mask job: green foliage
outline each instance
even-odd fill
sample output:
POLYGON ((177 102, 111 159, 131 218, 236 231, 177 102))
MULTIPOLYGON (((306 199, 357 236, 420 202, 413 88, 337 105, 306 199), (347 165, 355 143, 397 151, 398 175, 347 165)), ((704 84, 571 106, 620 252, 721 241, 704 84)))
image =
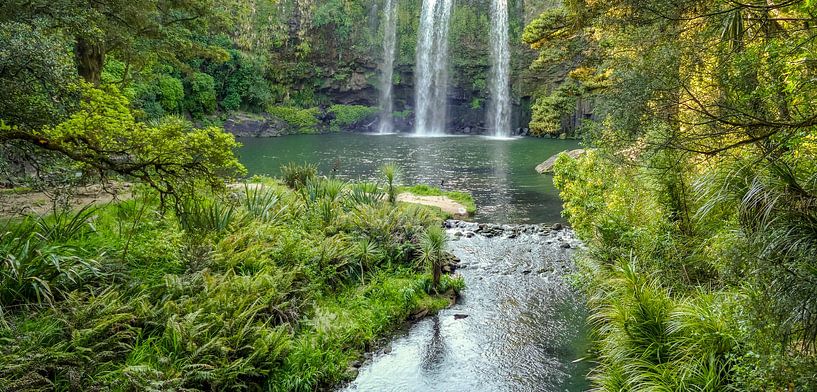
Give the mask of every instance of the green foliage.
POLYGON ((77 238, 88 234, 94 230, 93 217, 96 209, 91 205, 86 205, 77 211, 73 211, 68 208, 62 207, 58 207, 52 212, 51 216, 42 217, 38 219, 36 223, 38 231, 45 239, 56 241, 65 241, 77 238))
POLYGON ((439 292, 442 273, 441 269, 444 257, 445 237, 445 233, 443 229, 439 227, 430 227, 421 239, 420 246, 420 261, 428 266, 427 268, 431 270, 432 278, 432 289, 439 292))
POLYGON ((568 83, 564 83, 548 95, 537 98, 532 107, 532 119, 529 125, 532 133, 536 135, 552 134, 560 134, 562 127, 562 120, 575 112, 577 97, 576 87, 568 83))
POLYGON ((396 119, 406 119, 410 117, 413 113, 410 109, 407 109, 403 111, 398 111, 393 113, 393 117, 396 119))
POLYGON ((216 110, 217 102, 215 88, 215 81, 213 77, 205 73, 197 72, 192 75, 186 82, 187 83, 184 105, 187 111, 195 118, 201 118, 206 115, 212 114, 216 110))
POLYGON ((7 124, 27 129, 33 129, 58 122, 72 111, 77 102, 78 92, 76 88, 77 77, 74 73, 74 64, 70 53, 64 49, 61 37, 49 34, 48 29, 42 26, 32 26, 17 21, 0 18, 0 66, 0 83, 2 83, 4 97, 0 102, 0 116, 7 124))
POLYGON ((157 83, 159 91, 159 101, 166 112, 175 113, 178 111, 181 106, 185 96, 183 83, 180 80, 168 75, 161 75, 158 80, 157 83))
POLYGON ((395 204, 397 197, 397 187, 395 182, 397 177, 399 173, 399 169, 397 165, 393 163, 389 163, 381 166, 381 172, 384 177, 386 181, 387 189, 388 199, 390 203, 395 204))
MULTIPOLYGON (((426 308, 433 312, 448 305, 448 298, 428 296, 429 276, 415 269, 421 239, 428 228, 442 223, 423 210, 409 206, 392 206, 382 201, 358 204, 341 180, 311 178, 301 191, 289 190, 266 178, 263 185, 250 184, 238 189, 234 204, 203 193, 185 202, 177 221, 161 215, 155 195, 95 209, 94 230, 49 239, 39 234, 36 222, 30 220, 9 226, 0 238, 0 250, 6 256, 0 269, 0 342, 0 389, 27 390, 62 388, 121 390, 180 389, 212 390, 229 389, 311 390, 330 387, 348 378, 348 365, 415 313, 426 308), (322 219, 321 205, 331 205, 333 218, 322 219), (91 260, 117 260, 103 265, 91 260)), ((462 290, 462 280, 442 278, 440 288, 462 290)))
POLYGON ((371 120, 379 113, 379 109, 376 107, 370 107, 359 105, 333 105, 329 108, 329 112, 335 115, 335 118, 332 120, 330 125, 333 131, 336 131, 347 128, 351 126, 357 125, 364 121, 371 120))
MULTIPOLYGON (((51 240, 66 240, 68 234, 74 234, 80 229, 74 224, 83 218, 75 218, 66 223, 58 220, 48 225, 34 224, 28 220, 6 227, 0 237, 0 252, 2 264, 0 268, 0 322, 2 319, 5 307, 22 303, 51 304, 62 297, 68 290, 78 286, 98 273, 98 265, 96 261, 81 257, 81 251, 73 246, 53 244, 51 240), (40 229, 47 229, 44 233, 40 229)), ((82 210, 76 216, 83 216, 82 210)))
POLYGON ((475 110, 481 109, 483 105, 484 102, 485 101, 479 98, 474 98, 471 102, 470 107, 475 110))
POLYGON ((251 216, 260 221, 268 223, 274 221, 280 216, 286 212, 286 205, 281 202, 281 195, 277 191, 260 184, 249 184, 245 183, 241 197, 241 205, 251 216))
POLYGON ((112 172, 145 182, 165 196, 191 190, 202 184, 218 189, 224 188, 224 180, 243 173, 244 169, 232 151, 239 146, 232 136, 217 128, 195 129, 190 122, 178 117, 167 117, 152 124, 137 122, 129 108, 129 101, 114 88, 99 89, 86 85, 81 85, 84 97, 79 110, 60 123, 29 133, 14 129, 0 130, 0 140, 21 140, 51 151, 55 151, 78 163, 96 171, 112 172))
POLYGON ((281 166, 282 179, 287 186, 292 189, 300 189, 306 186, 312 180, 314 180, 317 175, 317 165, 313 164, 306 164, 299 165, 291 162, 281 166))
POLYGON ((177 212, 181 228, 188 233, 196 235, 201 235, 209 233, 222 233, 227 231, 233 223, 240 219, 240 215, 234 206, 222 201, 215 199, 206 199, 193 198, 183 201, 177 212))
POLYGON ((381 202, 386 195, 385 194, 376 183, 356 183, 351 187, 349 200, 354 206, 363 205, 375 205, 381 202))
POLYGON ((303 133, 315 133, 318 122, 317 116, 319 112, 317 108, 301 109, 295 107, 283 106, 275 106, 267 108, 269 114, 280 119, 288 124, 298 132, 303 133))
POLYGON ((760 165, 748 150, 734 158, 721 158, 702 175, 684 198, 698 210, 688 223, 677 216, 677 204, 666 187, 669 178, 681 175, 648 167, 618 166, 599 150, 590 151, 577 160, 564 155, 557 159, 554 178, 565 204, 564 213, 589 249, 582 262, 581 282, 591 296, 591 311, 600 364, 593 378, 602 390, 661 388, 671 390, 764 390, 793 384, 808 389, 814 385, 810 375, 817 364, 807 350, 814 320, 798 310, 812 308, 811 264, 815 241, 811 226, 813 210, 789 204, 801 199, 785 191, 795 184, 813 184, 813 163, 806 164, 813 144, 805 141, 772 165, 760 165))

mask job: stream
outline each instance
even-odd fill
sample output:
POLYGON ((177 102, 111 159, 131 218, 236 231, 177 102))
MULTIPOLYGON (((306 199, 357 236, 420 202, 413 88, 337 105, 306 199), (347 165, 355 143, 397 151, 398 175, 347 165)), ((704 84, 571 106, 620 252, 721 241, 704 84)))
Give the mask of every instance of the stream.
POLYGON ((581 244, 569 229, 540 225, 490 225, 448 220, 449 251, 461 259, 461 265, 457 272, 465 279, 466 289, 456 305, 416 323, 363 364, 355 381, 341 391, 464 391, 585 391, 589 386, 586 378, 590 364, 577 360, 585 355, 587 344, 584 322, 586 315, 583 300, 570 285, 568 275, 575 270, 570 257, 581 244))

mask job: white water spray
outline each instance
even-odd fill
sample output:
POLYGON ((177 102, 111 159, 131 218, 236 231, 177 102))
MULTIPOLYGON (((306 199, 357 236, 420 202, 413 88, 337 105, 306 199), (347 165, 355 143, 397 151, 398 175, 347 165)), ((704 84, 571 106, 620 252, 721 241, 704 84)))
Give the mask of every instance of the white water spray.
POLYGON ((448 38, 453 0, 423 0, 419 33, 416 51, 415 114, 415 135, 440 135, 445 133, 447 102, 448 72, 448 38))
POLYGON ((378 128, 379 133, 384 134, 394 132, 393 115, 394 106, 392 94, 393 86, 392 82, 394 69, 394 65, 396 50, 397 0, 386 0, 386 4, 383 17, 384 25, 383 60, 381 65, 380 120, 378 128))
POLYGON ((489 129, 495 137, 508 137, 511 133, 511 113, 510 88, 510 51, 507 0, 492 0, 491 12, 492 22, 491 37, 491 53, 492 65, 490 85, 492 97, 489 107, 487 122, 489 129))

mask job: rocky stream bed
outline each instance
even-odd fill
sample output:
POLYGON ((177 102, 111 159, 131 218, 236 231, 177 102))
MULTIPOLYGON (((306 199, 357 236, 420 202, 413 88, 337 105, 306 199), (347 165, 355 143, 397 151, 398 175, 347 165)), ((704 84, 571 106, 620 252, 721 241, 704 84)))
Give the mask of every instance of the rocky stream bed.
POLYGON ((449 240, 448 251, 459 260, 456 270, 465 280, 467 287, 457 304, 431 317, 420 320, 358 366, 356 379, 342 391, 581 391, 587 389, 586 376, 590 364, 578 360, 586 355, 585 311, 582 298, 569 282, 569 276, 575 269, 571 255, 583 246, 571 230, 561 225, 508 225, 482 224, 453 220, 445 222, 449 240))

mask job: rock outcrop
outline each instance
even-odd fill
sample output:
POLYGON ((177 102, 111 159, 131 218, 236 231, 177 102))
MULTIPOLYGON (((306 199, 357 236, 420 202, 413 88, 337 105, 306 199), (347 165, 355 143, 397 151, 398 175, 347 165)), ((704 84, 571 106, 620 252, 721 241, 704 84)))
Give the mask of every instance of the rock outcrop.
POLYGON ((223 126, 226 131, 238 137, 274 137, 287 135, 297 133, 297 131, 293 132, 292 127, 284 121, 268 115, 252 115, 244 113, 234 113, 225 121, 223 126))
MULTIPOLYGON (((539 174, 552 173, 555 163, 561 153, 554 155, 541 164, 537 165, 535 169, 539 174)), ((572 158, 576 159, 581 156, 588 151, 584 149, 578 149, 574 150, 568 151, 563 152, 572 158)))

